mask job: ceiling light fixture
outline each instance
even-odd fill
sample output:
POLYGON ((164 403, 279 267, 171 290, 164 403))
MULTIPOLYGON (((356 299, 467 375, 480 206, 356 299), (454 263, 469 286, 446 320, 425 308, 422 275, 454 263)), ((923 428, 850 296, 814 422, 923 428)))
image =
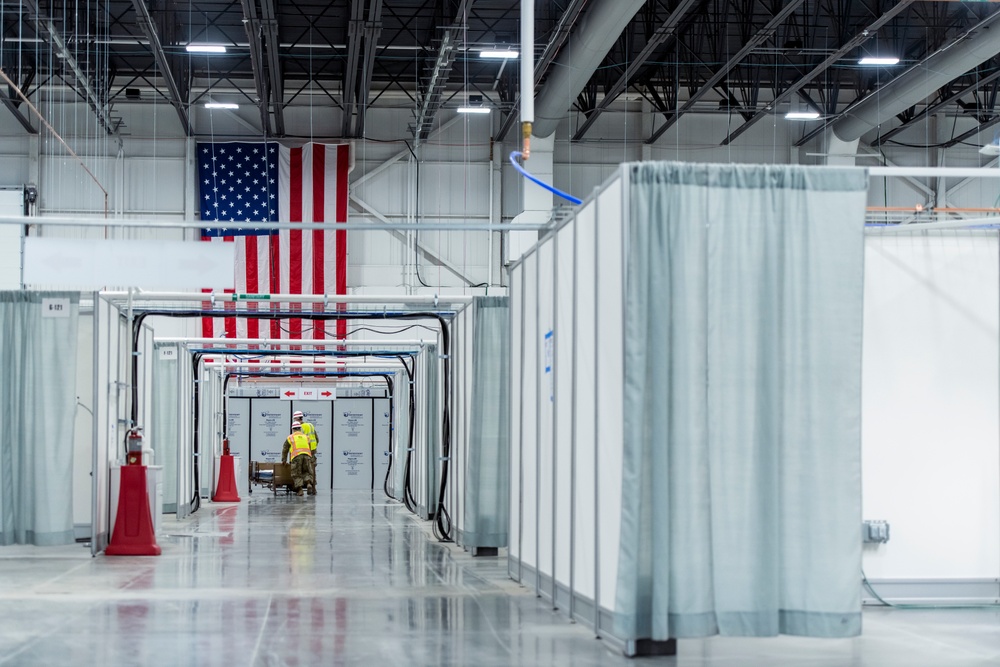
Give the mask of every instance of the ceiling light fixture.
POLYGON ((204 107, 208 109, 221 109, 234 110, 239 108, 239 105, 234 103, 210 103, 205 103, 204 107))
POLYGON ((819 119, 820 115, 817 111, 788 111, 784 117, 788 120, 814 120, 819 119))
POLYGON ((487 49, 480 51, 479 55, 482 58, 507 59, 518 58, 520 52, 509 49, 487 49))
POLYGON ((895 65, 899 63, 899 58, 895 57, 863 57, 858 62, 859 65, 886 66, 889 65, 895 65))
POLYGON ((227 49, 224 45, 202 44, 189 44, 185 47, 187 52, 194 53, 226 53, 227 49))
POLYGON ((492 110, 488 107, 478 106, 467 106, 465 107, 459 107, 457 110, 458 113, 483 114, 488 114, 492 110))

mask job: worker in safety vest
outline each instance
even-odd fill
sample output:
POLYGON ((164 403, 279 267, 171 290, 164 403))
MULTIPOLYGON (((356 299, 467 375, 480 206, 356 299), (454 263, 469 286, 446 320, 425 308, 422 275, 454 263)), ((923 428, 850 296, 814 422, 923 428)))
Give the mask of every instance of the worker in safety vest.
POLYGON ((314 425, 306 421, 303 411, 295 411, 293 415, 293 420, 301 422, 301 432, 308 437, 312 455, 311 462, 312 467, 311 469, 313 489, 313 494, 315 492, 317 453, 318 436, 314 425))
POLYGON ((309 493, 315 495, 315 487, 312 475, 312 451, 310 447, 308 437, 301 432, 301 423, 293 420, 291 433, 285 440, 282 453, 282 463, 286 463, 290 458, 291 464, 291 473, 294 490, 298 496, 303 496, 303 487, 308 487, 309 493))

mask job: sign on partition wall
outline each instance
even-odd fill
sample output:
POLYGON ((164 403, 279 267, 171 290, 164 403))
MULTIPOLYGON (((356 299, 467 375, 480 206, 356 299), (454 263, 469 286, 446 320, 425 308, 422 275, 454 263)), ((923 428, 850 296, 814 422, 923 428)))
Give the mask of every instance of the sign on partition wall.
POLYGON ((249 468, 249 462, 252 458, 250 450, 250 432, 249 423, 251 415, 251 398, 229 397, 227 405, 227 421, 226 430, 232 455, 240 459, 239 465, 241 473, 236 480, 240 497, 245 497, 249 485, 247 475, 249 468))
POLYGON ((375 465, 375 475, 373 488, 382 489, 390 461, 391 424, 391 403, 389 398, 375 398, 373 402, 374 417, 373 440, 373 445, 375 465))
POLYGON ((290 432, 290 427, 292 410, 290 402, 279 399, 259 399, 255 398, 251 402, 252 413, 250 421, 250 442, 253 448, 249 459, 260 462, 280 462, 283 444, 290 432))
POLYGON ((338 402, 309 400, 297 400, 292 403, 292 411, 302 410, 306 421, 310 423, 316 428, 318 439, 316 454, 316 475, 317 489, 330 489, 332 485, 332 475, 333 471, 331 446, 332 438, 331 423, 338 402))
POLYGON ((339 398, 334 404, 333 427, 333 489, 373 489, 373 401, 369 398, 339 398))
MULTIPOLYGON (((289 433, 293 412, 300 409, 317 430, 317 488, 322 489, 381 489, 388 466, 391 436, 391 401, 382 390, 376 397, 372 388, 349 388, 338 392, 336 388, 317 386, 315 390, 320 400, 288 400, 282 393, 299 388, 279 387, 230 388, 228 405, 227 432, 232 453, 241 459, 241 471, 248 470, 250 462, 280 462, 283 443, 289 433), (341 394, 334 401, 335 392, 341 394)), ((246 475, 241 473, 238 483, 239 492, 248 490, 246 475)))

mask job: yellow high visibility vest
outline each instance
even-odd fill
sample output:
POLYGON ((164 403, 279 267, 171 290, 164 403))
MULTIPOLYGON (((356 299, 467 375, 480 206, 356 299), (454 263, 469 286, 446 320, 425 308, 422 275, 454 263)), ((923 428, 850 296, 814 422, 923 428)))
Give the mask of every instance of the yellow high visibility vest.
POLYGON ((287 441, 290 445, 289 456, 289 461, 302 454, 311 455, 308 437, 300 433, 293 433, 288 436, 287 441))
POLYGON ((315 427, 310 423, 306 422, 302 422, 301 427, 301 432, 307 436, 312 451, 316 450, 318 442, 315 427))

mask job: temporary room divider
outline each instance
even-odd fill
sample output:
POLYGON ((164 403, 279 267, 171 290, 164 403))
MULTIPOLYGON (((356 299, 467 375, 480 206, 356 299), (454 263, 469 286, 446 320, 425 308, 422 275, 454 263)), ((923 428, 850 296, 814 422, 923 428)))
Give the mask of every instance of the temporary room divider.
POLYGON ((860 632, 860 410, 863 226, 868 177, 863 169, 667 163, 624 164, 569 220, 548 234, 511 269, 512 389, 523 397, 512 409, 510 574, 636 655, 652 641, 714 634, 848 636, 860 632))
POLYGON ((74 539, 72 501, 73 437, 76 408, 77 322, 79 315, 79 292, 18 292, 0 292, 0 459, 0 544, 32 544, 42 546, 72 543, 74 539))
POLYGON ((456 404, 454 426, 455 445, 453 449, 454 479, 450 485, 456 528, 456 542, 476 555, 496 555, 498 548, 507 546, 509 479, 509 347, 509 297, 476 297, 473 302, 456 316, 453 327, 455 395, 456 404))

